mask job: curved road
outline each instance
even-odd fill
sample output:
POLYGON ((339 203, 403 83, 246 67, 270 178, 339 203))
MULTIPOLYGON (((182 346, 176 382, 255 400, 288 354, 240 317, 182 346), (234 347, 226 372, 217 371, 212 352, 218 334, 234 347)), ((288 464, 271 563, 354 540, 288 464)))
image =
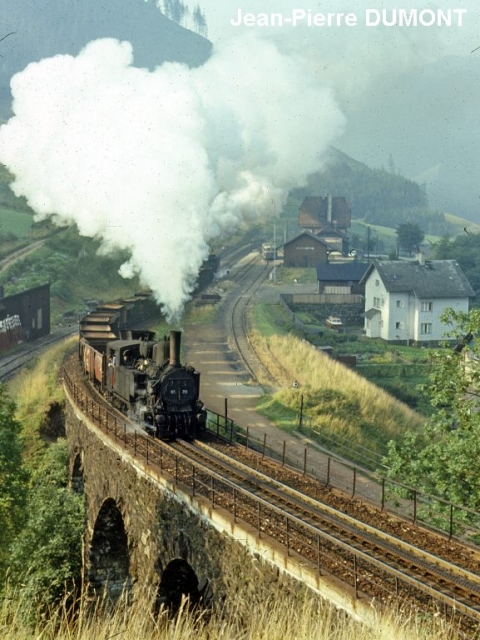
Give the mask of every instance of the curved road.
POLYGON ((227 279, 220 281, 219 287, 227 291, 212 323, 207 325, 189 325, 185 327, 185 362, 194 365, 201 373, 201 398, 210 409, 220 414, 224 414, 225 398, 228 398, 228 416, 244 427, 249 426, 259 428, 266 425, 266 421, 257 414, 253 413, 256 401, 263 395, 263 389, 254 382, 234 346, 231 336, 231 317, 234 305, 242 293, 244 285, 233 280, 238 270, 247 265, 254 255, 248 253, 232 267, 227 279))
MULTIPOLYGON (((243 295, 245 284, 234 282, 236 272, 251 261, 256 252, 250 252, 240 258, 230 271, 228 278, 220 281, 218 287, 225 290, 224 297, 212 323, 207 325, 189 325, 185 327, 184 337, 185 363, 194 366, 201 374, 201 385, 200 396, 208 408, 221 415, 225 415, 225 399, 227 399, 228 417, 245 429, 249 428, 250 435, 261 441, 266 437, 268 446, 281 456, 285 441, 290 461, 301 467, 304 463, 305 449, 307 442, 280 429, 256 411, 257 402, 264 394, 264 390, 252 377, 235 348, 231 335, 231 317, 234 306, 239 296, 243 295)), ((265 284, 253 295, 258 299, 276 300, 281 290, 273 284, 265 284)), ((309 450, 310 467, 327 468, 327 455, 309 450)), ((351 491, 350 472, 345 476, 345 490, 351 491)), ((307 285, 308 293, 315 290, 314 285, 307 285)), ((299 291, 298 285, 294 290, 299 291)))

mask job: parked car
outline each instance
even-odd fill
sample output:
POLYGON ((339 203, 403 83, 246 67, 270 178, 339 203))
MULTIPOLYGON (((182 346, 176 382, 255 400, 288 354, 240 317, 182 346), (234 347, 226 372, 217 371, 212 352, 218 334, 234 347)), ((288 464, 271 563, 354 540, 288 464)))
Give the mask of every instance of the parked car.
POLYGON ((325 323, 326 327, 332 330, 339 332, 343 331, 343 325, 342 321, 339 316, 334 316, 330 315, 326 320, 325 323))

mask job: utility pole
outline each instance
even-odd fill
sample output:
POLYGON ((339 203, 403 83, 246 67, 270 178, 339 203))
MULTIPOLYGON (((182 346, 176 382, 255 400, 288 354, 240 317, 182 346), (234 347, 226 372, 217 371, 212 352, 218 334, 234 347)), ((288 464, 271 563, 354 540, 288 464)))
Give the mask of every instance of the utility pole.
POLYGON ((277 257, 276 240, 276 221, 274 218, 274 239, 273 243, 274 255, 274 260, 273 277, 273 281, 275 285, 276 283, 276 261, 277 257))

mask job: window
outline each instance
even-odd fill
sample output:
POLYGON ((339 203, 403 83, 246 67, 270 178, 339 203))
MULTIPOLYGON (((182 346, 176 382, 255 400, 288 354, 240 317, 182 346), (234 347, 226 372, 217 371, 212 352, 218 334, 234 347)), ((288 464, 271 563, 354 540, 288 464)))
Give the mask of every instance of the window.
POLYGON ((399 330, 404 328, 404 322, 396 322, 395 327, 398 331, 399 330))
POLYGON ((431 312, 433 307, 433 303, 430 301, 422 301, 421 304, 421 311, 424 312, 431 312))
POLYGON ((396 307, 399 308, 403 308, 404 306, 404 301, 402 300, 397 300, 396 303, 396 307))
POLYGON ((373 304, 374 308, 380 308, 381 304, 381 301, 379 297, 374 297, 373 300, 373 304))
POLYGON ((380 282, 379 279, 375 279, 375 286, 379 286, 380 282))
POLYGON ((422 334, 426 335, 427 334, 432 334, 432 323, 421 323, 420 327, 421 333, 422 334))

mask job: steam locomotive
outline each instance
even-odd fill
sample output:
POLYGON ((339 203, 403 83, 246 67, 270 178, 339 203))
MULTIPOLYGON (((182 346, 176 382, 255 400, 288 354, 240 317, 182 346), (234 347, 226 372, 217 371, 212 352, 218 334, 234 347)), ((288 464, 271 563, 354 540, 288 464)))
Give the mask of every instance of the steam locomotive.
POLYGON ((107 314, 93 313, 80 321, 79 359, 84 373, 113 404, 138 421, 148 433, 162 440, 172 440, 180 438, 192 439, 202 437, 206 430, 207 412, 199 399, 200 375, 193 367, 185 367, 180 363, 181 332, 171 330, 170 337, 156 342, 154 332, 146 331, 118 330, 107 314))

